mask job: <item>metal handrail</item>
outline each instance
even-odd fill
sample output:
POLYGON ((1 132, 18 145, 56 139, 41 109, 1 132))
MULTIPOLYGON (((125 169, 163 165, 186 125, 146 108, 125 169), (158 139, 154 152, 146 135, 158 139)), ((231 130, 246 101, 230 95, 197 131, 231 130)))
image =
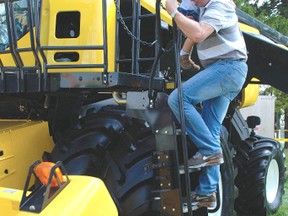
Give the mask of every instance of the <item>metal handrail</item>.
MULTIPOLYGON (((1 75, 3 80, 5 80, 6 72, 17 72, 17 89, 19 93, 25 91, 25 87, 24 83, 25 75, 24 76, 25 71, 30 70, 37 71, 39 75, 41 71, 41 65, 39 57, 37 54, 36 48, 34 42, 34 30, 33 32, 34 24, 34 19, 32 10, 32 6, 30 0, 26 0, 27 4, 28 11, 27 16, 27 23, 29 26, 28 31, 30 34, 30 47, 19 48, 17 38, 15 20, 13 6, 13 0, 2 0, 0 3, 5 3, 5 10, 7 29, 9 41, 9 48, 5 50, 0 51, 1 54, 11 54, 13 60, 16 66, 5 66, 2 61, 1 65, 2 71, 1 75), (35 59, 35 65, 29 66, 25 66, 21 57, 20 53, 24 53, 25 52, 32 52, 35 59)), ((41 82, 39 78, 39 87, 41 82)), ((1 84, 5 85, 5 81, 1 84)), ((38 90, 40 91, 40 87, 38 90)))
POLYGON ((103 24, 103 45, 96 45, 74 46, 54 46, 56 45, 43 46, 40 39, 41 29, 42 28, 41 23, 42 1, 37 1, 37 4, 36 8, 39 8, 35 14, 36 19, 35 23, 36 33, 36 42, 37 48, 43 60, 43 81, 44 85, 43 88, 45 92, 47 89, 48 69, 83 68, 103 68, 103 74, 108 74, 108 53, 107 22, 107 5, 106 0, 102 0, 102 4, 103 10, 102 8, 103 24), (66 64, 49 64, 46 56, 47 55, 43 52, 49 50, 76 50, 103 50, 103 64, 69 64, 69 62, 66 64))
POLYGON ((174 20, 173 21, 173 38, 175 43, 174 44, 175 59, 176 67, 175 86, 177 86, 178 90, 178 101, 180 117, 181 137, 182 144, 183 158, 183 162, 185 174, 185 181, 186 185, 185 189, 187 198, 188 210, 188 215, 192 216, 193 215, 191 203, 191 198, 190 194, 191 192, 190 179, 188 161, 188 149, 186 133, 186 129, 184 113, 183 99, 182 84, 181 78, 180 61, 180 56, 179 51, 181 42, 180 37, 180 33, 174 20))

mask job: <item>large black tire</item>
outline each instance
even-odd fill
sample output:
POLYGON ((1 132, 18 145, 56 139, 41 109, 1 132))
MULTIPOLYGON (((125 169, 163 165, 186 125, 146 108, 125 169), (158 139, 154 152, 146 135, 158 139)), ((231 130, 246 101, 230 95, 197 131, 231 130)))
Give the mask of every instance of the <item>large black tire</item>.
POLYGON ((237 151, 235 159, 238 169, 238 174, 235 182, 239 190, 239 195, 236 200, 235 207, 238 215, 253 216, 260 216, 270 215, 276 213, 282 203, 282 197, 284 193, 285 173, 286 168, 284 163, 285 157, 280 143, 272 139, 257 137, 251 137, 244 141, 237 147, 237 151))
POLYGON ((156 216, 160 215, 159 210, 160 207, 158 194, 152 193, 153 185, 152 177, 153 173, 151 169, 144 169, 145 166, 152 162, 152 153, 155 149, 154 137, 150 129, 145 126, 144 122, 130 119, 125 115, 125 111, 118 107, 107 107, 95 114, 90 114, 82 119, 77 127, 62 139, 62 144, 56 146, 52 153, 53 161, 61 160, 69 174, 82 174, 89 175, 101 178, 105 183, 116 205, 121 216, 156 216))
MULTIPOLYGON (((116 205, 121 216, 156 216, 160 215, 159 207, 160 209, 159 195, 153 192, 153 172, 149 169, 145 169, 145 165, 149 164, 152 160, 152 153, 155 149, 155 139, 150 129, 145 126, 144 122, 130 118, 125 115, 125 111, 118 107, 113 107, 109 106, 104 108, 95 114, 93 113, 88 115, 82 119, 75 129, 63 137, 62 141, 57 144, 52 153, 53 161, 61 160, 69 174, 81 174, 89 175, 101 178, 105 183, 116 205)), ((227 142, 227 132, 222 134, 221 139, 225 162, 221 167, 221 183, 219 187, 220 195, 220 205, 215 209, 209 209, 209 216, 229 216, 233 215, 234 203, 234 171, 231 152, 227 142)))

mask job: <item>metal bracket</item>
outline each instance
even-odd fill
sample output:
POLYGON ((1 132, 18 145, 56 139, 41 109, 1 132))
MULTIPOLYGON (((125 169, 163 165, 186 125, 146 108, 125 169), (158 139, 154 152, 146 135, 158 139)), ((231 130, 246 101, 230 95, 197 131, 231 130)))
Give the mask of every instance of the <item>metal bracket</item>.
POLYGON ((37 213, 39 213, 58 195, 70 182, 69 177, 68 179, 67 173, 63 166, 62 162, 58 161, 51 169, 47 185, 42 184, 39 179, 36 175, 34 171, 35 166, 39 164, 41 162, 38 160, 30 166, 23 193, 22 198, 20 204, 20 210, 37 213), (30 181, 32 174, 34 175, 35 179, 35 183, 34 185, 35 189, 30 193, 28 193, 28 189, 30 181), (64 176, 65 176, 65 180, 61 183, 56 173, 56 169, 59 168, 64 176), (58 187, 51 187, 52 178, 55 178, 58 184, 58 187))
POLYGON ((173 164, 171 160, 172 158, 171 156, 172 152, 170 151, 156 151, 154 152, 153 153, 153 163, 149 164, 148 165, 150 169, 153 169, 154 175, 155 187, 156 191, 167 191, 172 190, 173 187, 175 187, 173 175, 172 169, 173 170, 172 164, 173 164))

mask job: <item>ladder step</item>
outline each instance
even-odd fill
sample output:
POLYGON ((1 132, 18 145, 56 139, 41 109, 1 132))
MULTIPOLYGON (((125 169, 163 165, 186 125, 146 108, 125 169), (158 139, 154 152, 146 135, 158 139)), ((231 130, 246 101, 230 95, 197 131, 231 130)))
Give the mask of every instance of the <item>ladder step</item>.
MULTIPOLYGON (((217 207, 217 203, 216 202, 215 206, 207 208, 206 206, 205 208, 203 207, 199 208, 199 207, 195 205, 193 207, 191 204, 191 207, 192 211, 196 211, 192 214, 194 215, 194 214, 198 216, 202 215, 200 216, 208 215, 207 212, 208 214, 207 210, 210 209, 211 209, 211 210, 216 208, 217 207)), ((188 213, 188 207, 187 198, 188 197, 184 198, 184 200, 182 204, 182 209, 183 213, 188 213)), ((196 192, 191 192, 190 196, 191 196, 196 192)))
MULTIPOLYGON (((188 206, 187 197, 184 197, 184 200, 182 204, 182 209, 183 213, 188 213, 188 206)), ((195 204, 193 207, 191 203, 192 212, 193 211, 194 211, 198 209, 198 208, 195 204)), ((195 192, 191 192, 190 195, 191 198, 192 196, 195 192)))
MULTIPOLYGON (((182 206, 182 212, 184 213, 188 213, 188 204, 187 203, 183 203, 182 206)), ((192 207, 192 211, 194 211, 198 209, 198 207, 196 206, 190 206, 192 207)))
MULTIPOLYGON (((200 208, 196 206, 192 206, 193 215, 201 216, 208 215, 208 209, 203 207, 201 208, 200 208)), ((188 207, 187 203, 183 203, 182 208, 182 210, 184 214, 188 213, 188 207)))
MULTIPOLYGON (((185 172, 184 165, 180 165, 179 168, 179 174, 181 175, 185 174, 185 172)), ((188 171, 189 169, 189 173, 191 173, 201 171, 201 168, 189 168, 188 171)))

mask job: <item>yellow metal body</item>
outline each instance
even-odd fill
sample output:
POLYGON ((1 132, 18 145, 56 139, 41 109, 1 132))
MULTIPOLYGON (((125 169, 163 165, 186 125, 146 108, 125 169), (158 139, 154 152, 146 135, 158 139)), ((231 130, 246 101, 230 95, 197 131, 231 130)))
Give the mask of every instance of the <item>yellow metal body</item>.
MULTIPOLYGON (((40 42, 42 46, 76 46, 103 45, 103 22, 102 1, 88 0, 64 0, 62 1, 52 0, 43 1, 41 16, 40 42), (78 11, 81 17, 80 22, 80 33, 78 37, 72 38, 57 38, 55 34, 56 18, 58 13, 63 12, 72 12, 78 11)), ((114 0, 107 0, 107 15, 108 49, 108 72, 112 72, 115 71, 116 41, 116 10, 114 0)), ((79 60, 71 62, 56 62, 54 58, 56 52, 60 52, 55 50, 45 51, 48 63, 49 64, 57 65, 68 64, 103 64, 103 50, 72 50, 79 54, 79 60)), ((242 91, 242 99, 240 108, 252 105, 257 101, 259 86, 252 84, 242 91)), ((20 54, 24 62, 24 66, 32 66, 35 62, 32 52, 24 52, 20 54)), ((155 13, 155 0, 141 0, 141 5, 152 13, 155 13)), ((3 54, 0 56, 4 65, 8 65, 15 66, 14 62, 10 54, 3 54)), ((30 43, 29 34, 26 34, 18 43, 19 48, 30 47, 30 43)), ((241 30, 257 34, 261 34, 258 30, 245 24, 239 23, 241 30)), ((172 20, 168 13, 161 7, 161 18, 170 25, 172 25, 172 20)), ((71 69, 50 69, 49 72, 80 72, 76 67, 71 69)), ((103 72, 103 69, 99 68, 85 68, 80 70, 83 72, 103 72)), ((167 89, 174 89, 174 84, 170 82, 167 85, 167 89)), ((162 0, 162 4, 165 4, 166 0, 162 0)), ((70 51, 62 51, 66 53, 70 51)))
MULTIPOLYGON (((256 102, 258 98, 259 94, 260 85, 258 84, 249 84, 246 88, 242 89, 241 96, 241 102, 238 108, 242 108, 254 105, 256 102)), ((256 80, 254 77, 252 80, 256 80)))
MULTIPOLYGON (((41 35, 41 42, 43 45, 54 46, 87 46, 91 45, 95 46, 99 46, 103 45, 103 20, 102 1, 88 0, 65 0, 61 1, 55 0, 51 0, 47 1, 43 1, 42 12, 41 35), (75 11, 80 12, 80 35, 76 38, 55 38, 56 15, 60 12, 64 12, 66 11, 75 11)), ((113 0, 107 0, 107 19, 108 41, 108 71, 115 71, 115 49, 116 27, 116 10, 113 0)), ((73 50, 78 52, 79 56, 79 60, 74 62, 70 62, 66 64, 104 64, 103 58, 104 60, 103 50, 73 50)), ((49 64, 63 64, 63 62, 55 62, 54 57, 55 51, 47 51, 46 53, 49 64)), ((94 69, 84 69, 82 72, 96 71, 94 69)), ((68 72, 79 71, 79 69, 74 70, 69 69, 68 72)), ((103 72, 103 69, 95 69, 101 72, 103 72)))
POLYGON ((8 187, 18 189, 23 189, 27 177, 28 171, 30 165, 37 160, 41 159, 43 152, 46 151, 50 152, 54 146, 52 139, 49 134, 48 126, 46 122, 39 121, 13 120, 0 120, 0 150, 2 153, 0 156, 0 187, 8 187))
MULTIPOLYGON (((46 1, 42 1, 40 37, 41 46, 103 46, 104 41, 103 38, 103 20, 102 1, 88 0, 65 0, 61 1, 55 0, 48 0, 46 1), (56 38, 56 25, 57 15, 61 12, 80 12, 80 32, 79 36, 70 38, 56 38)), ((106 0, 107 8, 107 36, 108 69, 109 72, 115 72, 115 53, 116 47, 115 43, 116 33, 116 12, 114 0, 106 0)), ((76 52, 80 55, 78 61, 68 62, 57 62, 54 58, 56 52, 59 52, 59 50, 44 51, 46 55, 48 64, 58 65, 69 64, 104 64, 104 54, 103 50, 79 50, 60 50, 60 52, 76 52)), ((33 56, 32 52, 24 52, 20 54, 25 66, 30 66, 35 64, 35 59, 33 56)), ((18 41, 18 48, 29 48, 31 47, 29 34, 26 35, 18 41)), ((12 56, 9 54, 1 54, 0 57, 5 66, 15 66, 12 56)), ((79 72, 79 69, 52 69, 48 72, 79 72)), ((103 72, 102 68, 92 68, 87 69, 85 68, 80 70, 83 72, 103 72)), ((38 54, 41 60, 42 60, 39 52, 38 54)))
MULTIPOLYGON (((152 13, 154 14, 156 13, 155 4, 156 1, 154 0, 141 0, 140 2, 142 6, 152 13)), ((171 26, 172 26, 172 21, 171 16, 166 12, 168 11, 164 10, 161 6, 160 13, 161 11, 161 19, 167 23, 171 26)), ((163 0, 161 2, 164 6, 166 2, 166 0, 163 0)))
MULTIPOLYGON (((31 51, 27 51, 25 52, 21 52, 20 55, 23 61, 24 66, 34 66, 35 64, 35 59, 33 54, 31 51)), ((27 10, 26 12, 22 12, 17 10, 18 11, 14 11, 15 20, 18 20, 19 24, 20 22, 22 26, 24 26, 28 27, 27 18, 27 10)), ((30 34, 25 34, 17 43, 17 47, 21 49, 24 48, 29 48, 31 47, 30 38, 30 34)), ((15 67, 15 64, 11 54, 9 53, 7 54, 2 54, 1 53, 0 58, 6 67, 15 67)), ((9 50, 9 48, 6 49, 9 50)))
POLYGON ((118 214, 117 209, 109 193, 101 179, 85 176, 69 176, 71 182, 55 197, 41 213, 37 214, 28 212, 20 211, 19 207, 23 191, 2 187, 0 187, 0 209, 1 215, 10 216, 30 216, 34 215, 45 216, 92 216, 92 215, 99 216, 117 216, 118 214))
MULTIPOLYGON (((34 66, 35 64, 35 59, 33 53, 30 51, 26 52, 20 53, 20 55, 23 61, 24 66, 34 66)), ((14 62, 11 54, 9 53, 7 54, 1 54, 0 57, 1 60, 5 66, 15 67, 15 62, 14 62)), ((30 40, 30 34, 25 34, 18 42, 18 46, 20 49, 25 48, 31 47, 30 40)), ((8 49, 9 51, 9 48, 8 49)))

